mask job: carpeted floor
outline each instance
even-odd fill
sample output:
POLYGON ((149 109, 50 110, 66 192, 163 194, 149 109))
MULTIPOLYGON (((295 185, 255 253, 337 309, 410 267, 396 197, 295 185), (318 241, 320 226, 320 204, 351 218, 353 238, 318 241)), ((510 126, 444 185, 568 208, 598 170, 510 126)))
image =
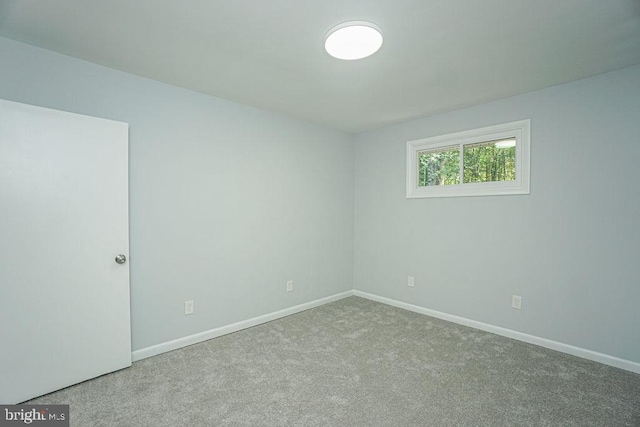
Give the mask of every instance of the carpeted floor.
POLYGON ((36 399, 28 403, 45 404, 70 403, 71 426, 211 426, 215 425, 258 426, 298 425, 303 426, 499 426, 507 425, 562 426, 640 426, 640 375, 356 297, 352 297, 249 329, 134 363, 132 367, 36 399))

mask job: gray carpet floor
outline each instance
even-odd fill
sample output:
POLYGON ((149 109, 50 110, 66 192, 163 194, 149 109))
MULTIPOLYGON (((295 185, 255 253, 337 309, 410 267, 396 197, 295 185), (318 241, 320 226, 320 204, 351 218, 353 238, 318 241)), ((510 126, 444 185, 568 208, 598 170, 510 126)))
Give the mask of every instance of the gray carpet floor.
POLYGON ((137 362, 130 368, 100 377, 30 401, 36 404, 70 404, 71 426, 283 426, 287 425, 316 426, 640 426, 640 375, 360 298, 352 297, 252 328, 137 362))

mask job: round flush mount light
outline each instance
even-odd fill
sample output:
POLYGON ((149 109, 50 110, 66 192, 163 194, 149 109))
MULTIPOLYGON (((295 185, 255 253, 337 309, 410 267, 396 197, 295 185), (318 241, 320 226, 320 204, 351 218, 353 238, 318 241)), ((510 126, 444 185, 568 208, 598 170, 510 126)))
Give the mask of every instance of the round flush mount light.
POLYGON ((325 38, 325 50, 332 56, 339 59, 348 60, 362 59, 371 55, 379 50, 383 42, 382 31, 378 26, 372 23, 364 21, 350 21, 338 25, 329 30, 325 38))

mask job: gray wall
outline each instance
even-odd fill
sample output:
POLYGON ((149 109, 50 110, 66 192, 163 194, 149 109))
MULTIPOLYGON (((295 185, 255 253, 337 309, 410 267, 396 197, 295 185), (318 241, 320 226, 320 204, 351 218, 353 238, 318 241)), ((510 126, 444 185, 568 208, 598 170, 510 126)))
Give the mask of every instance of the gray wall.
POLYGON ((130 252, 133 349, 138 349, 352 289, 353 197, 353 136, 272 113, 213 98, 0 38, 0 98, 130 123, 130 252), (195 299, 195 315, 183 316, 183 302, 195 299), (289 294, 284 289, 288 279, 294 280, 295 291, 289 294))
POLYGON ((354 285, 355 289, 635 361, 640 363, 640 278, 635 268, 640 264, 640 189, 639 184, 640 138, 640 66, 503 100, 442 114, 358 135, 355 148, 355 206, 354 285), (405 167, 406 141, 517 120, 527 118, 532 119, 531 168, 531 195, 425 199, 405 199, 405 167), (523 296, 523 311, 510 308, 512 293, 523 296), (407 286, 408 275, 415 276, 415 289, 407 286))
POLYGON ((352 136, 272 113, 205 96, 0 38, 0 98, 128 122, 130 126, 130 198, 133 349, 139 349, 351 289, 355 289, 640 362, 640 325, 637 314, 640 301, 640 280, 633 269, 640 259, 639 237, 640 200, 635 178, 640 150, 640 66, 492 103, 413 121, 356 136, 355 155, 352 136), (409 200, 405 199, 405 142, 410 140, 521 119, 532 118, 531 195, 409 200), (510 309, 511 294, 523 295, 523 311, 510 309), (196 315, 183 316, 183 301, 195 299, 196 315), (285 293, 285 281, 295 280, 295 292, 285 293), (407 275, 416 276, 416 288, 406 287, 407 275), (355 238, 354 233, 354 163, 355 167, 355 238))

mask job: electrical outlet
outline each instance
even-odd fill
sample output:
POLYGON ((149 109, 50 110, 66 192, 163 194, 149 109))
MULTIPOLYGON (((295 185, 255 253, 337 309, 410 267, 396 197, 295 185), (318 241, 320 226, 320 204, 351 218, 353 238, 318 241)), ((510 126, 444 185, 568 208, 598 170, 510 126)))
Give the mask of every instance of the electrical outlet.
POLYGON ((293 282, 292 280, 288 280, 286 284, 286 288, 287 292, 292 292, 293 290, 293 282))
POLYGON ((408 276, 408 286, 410 287, 414 287, 415 281, 413 276, 408 276))
POLYGON ((184 309, 185 315, 193 314, 194 312, 194 301, 192 300, 188 301, 185 301, 184 305, 184 309))
POLYGON ((517 309, 521 309, 522 307, 522 296, 512 295, 512 308, 517 309))

